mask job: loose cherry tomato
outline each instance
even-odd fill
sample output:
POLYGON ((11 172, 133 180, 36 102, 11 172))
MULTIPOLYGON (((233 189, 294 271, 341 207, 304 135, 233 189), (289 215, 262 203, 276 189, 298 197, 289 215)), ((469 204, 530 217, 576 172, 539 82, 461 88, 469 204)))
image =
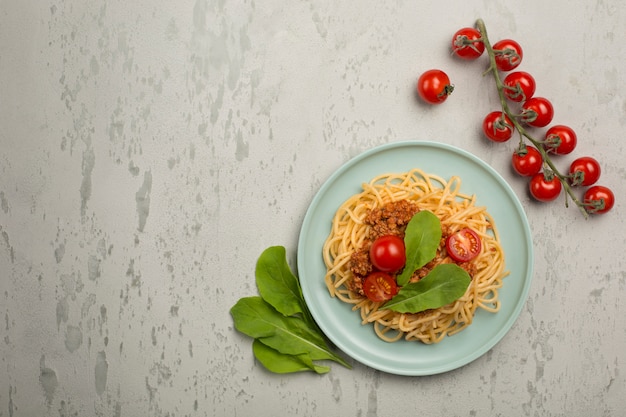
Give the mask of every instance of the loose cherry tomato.
POLYGON ((392 235, 388 235, 377 238, 370 247, 370 260, 376 269, 383 272, 394 273, 398 271, 404 267, 406 260, 406 254, 404 242, 400 237, 392 235))
POLYGON ((554 175, 549 175, 543 172, 533 175, 529 183, 529 190, 532 197, 541 202, 548 202, 557 198, 562 190, 562 185, 558 178, 554 175))
POLYGON ((509 39, 503 39, 503 40, 496 42, 493 46, 495 54, 496 67, 501 71, 510 71, 517 67, 522 62, 523 52, 521 46, 516 41, 509 39))
POLYGON ((493 111, 484 118, 482 127, 483 131, 487 138, 495 142, 507 142, 512 136, 514 125, 508 116, 501 111, 493 111))
POLYGON ((454 88, 451 84, 448 76, 445 72, 435 69, 424 72, 419 78, 417 84, 417 90, 420 97, 426 102, 432 104, 439 104, 445 101, 452 92, 454 88))
POLYGON ((561 125, 554 125, 548 129, 545 135, 544 148, 549 152, 559 155, 563 155, 571 153, 575 148, 577 144, 577 136, 573 129, 567 126, 561 125))
POLYGON ((594 185, 587 190, 584 194, 583 203, 587 212, 591 214, 600 214, 608 212, 614 205, 615 200, 613 192, 607 187, 599 185, 594 185))
POLYGON ((526 100, 522 106, 522 121, 530 126, 539 127, 545 127, 552 121, 554 114, 553 106, 550 101, 542 97, 531 97, 530 99, 526 100))
POLYGON ((474 28, 467 27, 459 30, 454 34, 452 41, 452 50, 457 56, 463 59, 475 59, 481 56, 484 51, 485 47, 482 41, 480 32, 474 28))
POLYGON ((369 300, 376 302, 380 302, 388 300, 398 293, 398 287, 395 278, 388 274, 383 272, 374 272, 367 276, 363 283, 363 292, 369 300))
POLYGON ((446 249, 449 256, 456 262, 467 262, 475 258, 480 252, 482 248, 482 243, 478 234, 473 230, 469 228, 464 228, 451 235, 446 239, 446 249))
POLYGON ((503 91, 504 95, 510 100, 514 102, 522 102, 531 98, 534 94, 536 89, 536 85, 534 77, 529 73, 521 71, 517 71, 509 74, 504 78, 503 83, 505 87, 503 91))
POLYGON ((589 156, 585 156, 576 159, 571 164, 569 169, 570 179, 570 184, 573 186, 589 186, 595 184, 599 179, 601 172, 601 167, 597 160, 589 156))
POLYGON ((536 174, 541 170, 543 162, 542 156, 538 149, 532 146, 524 146, 524 149, 517 149, 512 156, 512 164, 515 171, 522 176, 532 176, 536 174))

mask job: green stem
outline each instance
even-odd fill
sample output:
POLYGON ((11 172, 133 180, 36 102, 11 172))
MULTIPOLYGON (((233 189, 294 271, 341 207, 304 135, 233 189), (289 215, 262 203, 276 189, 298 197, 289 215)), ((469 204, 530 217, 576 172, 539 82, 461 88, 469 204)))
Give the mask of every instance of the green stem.
POLYGON ((561 183, 566 192, 566 199, 565 204, 568 205, 567 200, 568 195, 579 209, 585 218, 588 218, 588 213, 583 203, 578 199, 568 181, 568 177, 560 172, 555 166, 540 140, 535 139, 522 125, 519 121, 518 115, 513 113, 508 104, 504 91, 506 87, 502 81, 496 65, 494 50, 489 40, 485 25, 482 19, 476 20, 476 27, 481 34, 481 38, 489 58, 489 67, 483 74, 491 72, 495 82, 502 110, 511 120, 522 138, 526 138, 541 154, 544 162, 551 170, 561 183))

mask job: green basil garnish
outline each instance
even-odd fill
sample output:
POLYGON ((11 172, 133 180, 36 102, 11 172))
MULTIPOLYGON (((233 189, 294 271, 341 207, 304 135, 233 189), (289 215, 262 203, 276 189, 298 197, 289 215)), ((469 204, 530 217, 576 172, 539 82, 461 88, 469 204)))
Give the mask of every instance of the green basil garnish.
POLYGON ((255 339, 253 343, 253 352, 258 361, 269 371, 277 373, 287 373, 305 371, 312 371, 320 374, 328 372, 330 368, 313 362, 320 360, 332 360, 348 368, 352 368, 345 360, 331 351, 323 334, 313 319, 305 303, 298 280, 287 264, 285 247, 275 246, 265 250, 259 258, 256 269, 256 281, 260 296, 256 296, 241 298, 230 310, 236 330, 255 339))
POLYGON ((399 286, 403 286, 407 284, 415 271, 420 268, 433 259, 436 255, 442 233, 440 220, 435 214, 429 211, 424 210, 415 214, 408 224, 406 229, 404 238, 406 254, 406 264, 401 274, 396 278, 399 286))
POLYGON ((468 273, 456 264, 439 264, 425 277, 418 281, 410 283, 402 287, 396 296, 385 304, 383 308, 402 313, 415 313, 448 305, 464 295, 471 280, 468 273))

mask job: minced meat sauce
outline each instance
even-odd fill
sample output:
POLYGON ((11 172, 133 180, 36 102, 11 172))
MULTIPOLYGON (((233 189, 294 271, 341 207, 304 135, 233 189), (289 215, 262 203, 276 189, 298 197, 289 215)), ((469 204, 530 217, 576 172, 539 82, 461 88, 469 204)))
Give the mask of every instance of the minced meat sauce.
MULTIPOLYGON (((353 253, 350 260, 350 269, 354 278, 349 284, 350 290, 363 295, 362 286, 364 280, 374 269, 369 256, 369 250, 371 243, 379 237, 389 235, 394 235, 403 239, 407 225, 414 215, 420 210, 417 204, 408 200, 400 200, 395 202, 391 202, 369 211, 363 222, 370 227, 366 238, 361 249, 353 253)), ((445 248, 445 242, 450 233, 445 225, 442 229, 442 237, 435 258, 413 274, 411 281, 416 281, 424 277, 438 264, 455 262, 447 254, 445 248)), ((469 263, 458 264, 472 276, 476 269, 469 263)))

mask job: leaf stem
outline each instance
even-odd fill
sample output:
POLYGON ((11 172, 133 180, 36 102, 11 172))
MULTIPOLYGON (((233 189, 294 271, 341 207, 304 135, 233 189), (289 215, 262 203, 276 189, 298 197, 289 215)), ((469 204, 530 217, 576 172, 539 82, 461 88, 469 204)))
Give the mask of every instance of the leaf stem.
POLYGON ((519 142, 523 143, 523 138, 526 138, 539 151, 542 156, 544 163, 560 181, 566 193, 565 202, 566 208, 568 205, 567 197, 569 196, 579 209, 585 218, 588 218, 588 213, 583 203, 578 199, 568 181, 569 177, 558 170, 540 141, 532 136, 519 121, 519 117, 511 111, 504 93, 505 86, 501 78, 496 65, 494 50, 489 40, 486 28, 483 20, 479 18, 476 22, 476 27, 481 34, 481 39, 484 45, 489 58, 489 66, 483 75, 491 73, 495 82, 502 110, 512 121, 516 130, 519 132, 521 138, 519 142))

